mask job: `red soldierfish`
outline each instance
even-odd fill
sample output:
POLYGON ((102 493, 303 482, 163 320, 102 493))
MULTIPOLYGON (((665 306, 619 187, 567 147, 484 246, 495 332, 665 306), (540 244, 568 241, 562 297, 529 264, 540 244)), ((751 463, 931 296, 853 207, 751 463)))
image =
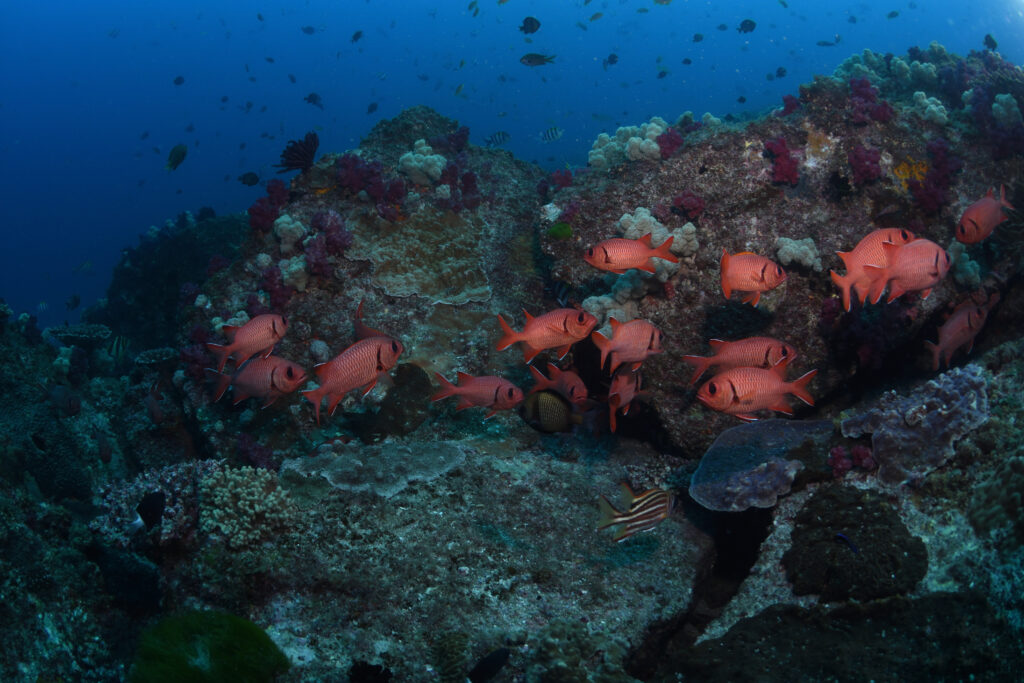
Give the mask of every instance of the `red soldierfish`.
POLYGON ((275 346, 284 336, 288 327, 287 318, 276 314, 262 314, 253 318, 240 327, 226 325, 221 328, 229 341, 229 345, 206 344, 206 348, 218 357, 217 371, 222 372, 228 358, 233 356, 237 368, 254 355, 260 354, 265 358, 269 356, 275 346))
POLYGON ((457 386, 448 381, 439 373, 434 373, 441 385, 441 390, 431 397, 431 401, 437 401, 452 396, 457 396, 459 400, 455 410, 461 410, 472 407, 485 407, 490 409, 484 419, 490 418, 500 410, 512 409, 523 400, 523 391, 503 378, 495 376, 485 376, 475 377, 463 372, 457 372, 457 386))
POLYGON ((938 330, 938 343, 924 342, 932 353, 933 370, 938 370, 940 366, 940 359, 949 367, 951 359, 955 352, 963 348, 968 355, 972 350, 975 337, 984 325, 989 311, 999 301, 999 293, 994 293, 985 305, 977 305, 972 300, 958 306, 948 319, 938 330))
POLYGON ((635 493, 627 483, 623 482, 621 485, 628 508, 620 513, 603 495, 599 499, 600 518, 598 528, 603 529, 609 526, 624 525, 613 535, 613 540, 619 542, 638 532, 651 530, 671 513, 674 502, 674 496, 670 491, 658 488, 649 489, 639 494, 635 493))
POLYGON ((532 365, 529 367, 536 383, 528 393, 531 394, 546 390, 554 391, 572 404, 586 404, 588 395, 586 387, 579 375, 570 370, 563 371, 553 364, 548 362, 548 372, 550 379, 546 377, 532 365))
POLYGON ((633 400, 644 392, 640 391, 641 379, 641 372, 619 371, 612 378, 608 396, 610 430, 614 433, 617 427, 616 413, 620 411, 623 416, 627 415, 633 400))
POLYGON ((793 361, 797 356, 797 350, 787 343, 768 337, 751 337, 735 341, 726 341, 715 339, 708 341, 714 354, 708 358, 694 355, 686 355, 681 358, 689 364, 694 366, 695 370, 690 382, 692 387, 711 366, 716 366, 722 371, 738 367, 751 367, 770 368, 783 361, 793 361))
POLYGON ((496 345, 497 350, 502 350, 517 342, 523 342, 525 363, 529 363, 541 350, 555 348, 559 358, 564 357, 574 343, 582 340, 590 333, 597 322, 596 318, 588 312, 568 308, 551 311, 535 318, 524 310, 526 321, 522 332, 515 332, 499 314, 498 319, 503 335, 496 345))
POLYGON ((867 297, 871 286, 872 279, 864 270, 865 265, 887 267, 886 254, 881 245, 886 242, 901 246, 915 239, 915 235, 908 230, 897 228, 886 228, 872 231, 860 241, 851 252, 836 252, 841 259, 847 271, 845 276, 840 276, 834 271, 830 271, 832 281, 841 290, 844 310, 851 311, 851 287, 855 290, 862 305, 867 297))
POLYGON ((328 399, 328 412, 332 415, 341 399, 349 392, 361 387, 363 396, 375 386, 379 378, 393 368, 404 349, 400 342, 387 336, 375 336, 362 339, 354 343, 328 362, 316 365, 314 371, 320 384, 317 388, 301 393, 314 405, 318 425, 321 400, 325 395, 328 399))
POLYGON ((215 392, 214 402, 220 400, 230 385, 233 387, 233 396, 235 405, 250 397, 264 398, 264 408, 275 402, 279 397, 293 392, 305 382, 307 377, 302 367, 279 356, 271 356, 266 358, 252 358, 232 375, 224 373, 215 373, 211 368, 207 371, 216 374, 218 382, 215 392))
POLYGON ((661 344, 662 332, 649 321, 638 319, 622 323, 611 317, 612 336, 610 340, 597 331, 592 333, 591 338, 600 351, 600 367, 604 367, 606 358, 611 355, 610 373, 614 374, 621 363, 630 363, 630 371, 637 371, 648 356, 662 352, 661 344))
POLYGON ((999 199, 995 198, 993 188, 989 189, 985 197, 970 205, 964 212, 955 231, 956 240, 966 244, 974 244, 982 241, 990 236, 996 226, 1008 218, 1003 210, 1004 207, 1012 210, 1014 207, 1006 200, 1005 187, 1001 185, 999 199))
POLYGON ((812 407, 815 402, 805 387, 818 372, 813 370, 791 382, 786 381, 785 374, 789 361, 785 360, 769 369, 744 367, 736 368, 719 373, 705 383, 698 392, 697 398, 709 408, 732 415, 749 422, 757 419, 753 412, 768 409, 789 415, 793 412, 785 399, 786 394, 792 394, 812 407))
POLYGON ((742 252, 731 255, 724 248, 720 263, 722 289, 725 297, 729 298, 733 290, 748 293, 741 302, 757 306, 762 292, 769 291, 784 282, 787 276, 784 270, 777 264, 766 257, 749 252, 742 252))
POLYGON ((890 243, 882 244, 888 266, 882 267, 867 264, 863 267, 872 280, 872 286, 868 298, 873 303, 878 303, 887 285, 889 288, 888 303, 908 292, 920 292, 923 299, 927 298, 935 285, 939 283, 949 270, 951 263, 950 257, 942 247, 930 240, 919 238, 901 246, 890 243))
POLYGON ((674 237, 669 238, 657 248, 651 246, 651 234, 649 233, 638 239, 614 238, 599 243, 585 252, 584 260, 598 269, 618 274, 622 274, 631 269, 636 269, 651 273, 656 272, 651 258, 660 258, 676 264, 679 259, 669 251, 674 237))

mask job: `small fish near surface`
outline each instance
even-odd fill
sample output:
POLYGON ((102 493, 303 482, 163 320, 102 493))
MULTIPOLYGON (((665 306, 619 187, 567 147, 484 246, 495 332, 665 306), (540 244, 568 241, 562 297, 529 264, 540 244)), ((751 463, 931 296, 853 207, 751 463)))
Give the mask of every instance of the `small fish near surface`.
POLYGON ((793 346, 771 337, 760 336, 731 341, 715 339, 708 340, 714 355, 707 357, 692 355, 683 355, 682 360, 695 368, 689 386, 694 385, 709 368, 717 367, 719 372, 738 367, 748 367, 771 368, 783 361, 793 361, 797 356, 797 351, 793 346))
POLYGON ((531 34, 536 32, 540 28, 541 24, 539 20, 532 16, 528 16, 524 18, 522 25, 518 29, 525 34, 531 34))
POLYGON ((549 56, 536 53, 527 53, 520 58, 520 63, 530 67, 535 67, 553 63, 555 58, 554 55, 549 56))
POLYGON ((908 292, 920 292, 923 299, 930 295, 932 288, 942 280, 951 266, 951 260, 948 253, 939 245, 927 239, 919 238, 901 246, 886 242, 882 243, 887 266, 865 265, 864 270, 872 280, 872 287, 867 298, 873 303, 878 303, 887 286, 889 290, 888 303, 908 292))
POLYGON ((717 374, 699 389, 697 399, 713 410, 732 415, 746 422, 756 421, 755 411, 770 410, 792 415, 792 409, 784 398, 789 393, 812 407, 815 402, 806 387, 818 372, 814 369, 792 382, 786 380, 785 374, 790 360, 784 360, 769 369, 746 367, 735 368, 717 374))
POLYGON ((677 264, 679 259, 670 252, 674 237, 670 236, 667 240, 656 248, 652 247, 650 232, 639 239, 613 238, 604 241, 588 249, 584 255, 584 261, 599 269, 617 274, 622 274, 631 269, 636 269, 651 273, 656 272, 652 258, 658 258, 677 264))
POLYGON ((265 358, 269 357, 274 347, 284 336, 288 328, 287 318, 277 314, 263 314, 254 317, 240 327, 227 325, 222 327, 222 332, 228 337, 229 343, 225 345, 207 343, 206 348, 217 357, 217 372, 222 372, 228 358, 233 358, 238 368, 253 356, 258 354, 265 358))
POLYGON ((976 244, 989 237, 998 225, 1009 218, 1002 209, 1015 209, 1006 199, 1005 186, 1000 186, 1000 195, 996 199, 993 188, 989 189, 984 197, 970 205, 964 212, 958 224, 955 236, 958 241, 965 244, 976 244))
POLYGON ((562 308, 534 317, 524 310, 526 322, 522 331, 518 332, 511 328, 501 315, 497 316, 502 332, 502 336, 497 343, 496 350, 503 350, 516 343, 522 342, 525 361, 528 365, 540 351, 547 349, 555 349, 559 359, 565 357, 573 344, 586 338, 598 322, 593 315, 585 311, 566 308, 562 308))
POLYGON ((320 384, 317 388, 302 392, 303 396, 312 403, 315 409, 316 421, 319 426, 321 402, 325 396, 328 400, 328 412, 331 416, 344 396, 353 390, 360 389, 362 396, 371 391, 380 378, 388 373, 395 365, 404 348, 398 340, 385 336, 374 336, 361 339, 348 347, 330 361, 315 366, 314 371, 320 384))
POLYGON ((611 66, 617 64, 619 59, 617 53, 610 53, 607 57, 603 59, 602 64, 604 70, 607 70, 608 66, 611 66))
POLYGON ((219 401, 229 387, 233 387, 233 404, 237 405, 248 398, 253 397, 263 399, 263 408, 270 406, 280 397, 294 392, 306 381, 307 375, 301 366, 278 356, 270 356, 265 358, 252 358, 232 374, 219 373, 211 369, 206 369, 217 381, 214 391, 214 402, 219 401))
POLYGON ((674 496, 671 491, 659 488, 653 488, 636 494, 627 482, 622 482, 621 487, 626 506, 625 511, 619 511, 602 495, 599 500, 600 519, 598 523, 598 530, 613 526, 622 525, 613 536, 613 541, 620 542, 637 533, 651 530, 671 514, 674 504, 674 496))
POLYGON ((627 364, 630 372, 635 372, 648 357, 663 351, 661 345, 662 333, 656 326, 646 320, 638 319, 623 323, 613 318, 608 318, 613 332, 610 340, 596 330, 590 336, 600 352, 600 367, 604 368, 606 360, 610 358, 609 374, 613 374, 620 365, 627 364))
POLYGON ((741 33, 749 33, 754 31, 756 27, 756 23, 750 19, 744 19, 737 28, 737 31, 741 33))
POLYGON ((323 101, 320 95, 315 92, 310 92, 304 99, 304 101, 323 110, 324 108, 323 101))
POLYGON ((490 409, 483 419, 488 419, 501 410, 514 409, 523 399, 523 391, 504 378, 493 376, 484 376, 476 377, 460 371, 457 375, 457 385, 448 381, 439 373, 434 373, 442 389, 431 397, 431 401, 435 402, 454 395, 459 399, 455 410, 462 410, 473 407, 484 407, 490 409))
POLYGON ((742 252, 730 255, 724 248, 720 263, 721 283, 724 295, 728 300, 733 290, 746 293, 742 301, 757 307, 762 293, 769 291, 783 283, 787 276, 784 270, 777 264, 766 257, 749 252, 742 252))
POLYGON ((170 171, 176 170, 183 162, 187 155, 188 148, 184 143, 176 145, 170 150, 165 168, 170 171))
POLYGON ((844 310, 848 312, 851 308, 851 288, 855 291, 862 305, 865 301, 871 288, 872 278, 863 268, 867 265, 887 267, 887 253, 882 246, 883 242, 902 246, 915 239, 915 235, 906 229, 894 228, 883 228, 869 233, 849 252, 836 252, 846 268, 846 275, 841 276, 834 271, 830 271, 831 280, 841 291, 844 310))
POLYGON ((929 341, 924 342, 932 356, 932 370, 937 371, 942 360, 948 368, 954 353, 963 348, 967 354, 971 353, 975 338, 986 322, 988 313, 1000 298, 998 293, 993 293, 985 304, 980 305, 970 300, 958 306, 938 331, 938 341, 934 343, 929 341))

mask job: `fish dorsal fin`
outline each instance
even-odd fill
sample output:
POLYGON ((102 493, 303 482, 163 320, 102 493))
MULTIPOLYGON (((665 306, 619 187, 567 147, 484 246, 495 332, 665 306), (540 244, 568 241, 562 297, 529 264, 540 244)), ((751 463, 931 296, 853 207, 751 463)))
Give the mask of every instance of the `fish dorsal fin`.
POLYGON ((534 316, 533 316, 528 312, 524 309, 523 308, 523 312, 527 324, 533 320, 534 320, 534 316))
POLYGON ((624 498, 627 502, 627 509, 637 497, 634 491, 630 486, 628 482, 622 481, 620 484, 624 498))
POLYGON ((651 233, 647 233, 637 240, 646 247, 651 248, 652 244, 651 240, 652 236, 651 233))
POLYGON ((769 369, 781 380, 785 380, 786 376, 786 371, 790 360, 788 357, 782 359, 776 364, 769 369))
POLYGON ((985 198, 989 199, 993 199, 995 198, 994 193, 994 188, 990 186, 985 196, 985 198))
POLYGON ((837 251, 836 254, 841 260, 843 264, 847 271, 851 270, 850 269, 850 265, 848 261, 849 255, 850 257, 851 252, 847 252, 837 251))
POLYGON ((609 322, 611 326, 612 332, 613 337, 617 329, 623 324, 614 318, 610 317, 609 322))
POLYGON ((459 386, 463 386, 465 382, 473 379, 473 376, 467 373, 461 371, 457 371, 457 383, 459 386))

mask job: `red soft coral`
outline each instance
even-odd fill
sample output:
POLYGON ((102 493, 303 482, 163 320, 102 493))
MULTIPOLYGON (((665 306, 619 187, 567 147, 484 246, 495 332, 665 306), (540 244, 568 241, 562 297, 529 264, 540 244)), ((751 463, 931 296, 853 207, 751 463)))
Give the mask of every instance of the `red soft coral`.
POLYGON ((784 138, 780 137, 765 143, 765 156, 773 161, 772 178, 773 183, 796 185, 799 179, 797 159, 792 154, 784 138))

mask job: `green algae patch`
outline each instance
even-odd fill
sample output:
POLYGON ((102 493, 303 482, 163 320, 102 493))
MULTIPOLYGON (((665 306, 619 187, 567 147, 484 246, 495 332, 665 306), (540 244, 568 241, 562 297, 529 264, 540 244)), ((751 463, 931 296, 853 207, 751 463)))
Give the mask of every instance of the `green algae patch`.
POLYGON ((291 666, 285 655, 261 628, 246 619, 223 612, 193 610, 165 618, 143 633, 129 677, 131 683, 269 683, 291 666))
POLYGON ((552 239, 559 240, 569 240, 572 236, 572 229, 569 223, 562 221, 552 224, 547 232, 547 236, 552 239))

